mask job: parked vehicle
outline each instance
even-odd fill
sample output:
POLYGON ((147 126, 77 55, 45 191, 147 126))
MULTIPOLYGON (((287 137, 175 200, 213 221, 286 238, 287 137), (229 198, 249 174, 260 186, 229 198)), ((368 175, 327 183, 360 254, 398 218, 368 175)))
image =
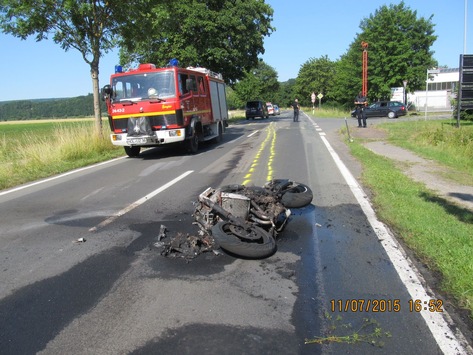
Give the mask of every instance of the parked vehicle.
MULTIPOLYGON (((366 117, 380 117, 397 118, 407 114, 407 107, 400 102, 394 101, 380 101, 372 104, 364 108, 366 117)), ((356 117, 356 109, 351 112, 351 117, 356 117)))
POLYGON ((280 109, 278 105, 273 105, 274 113, 274 115, 280 115, 280 109))
POLYGON ((221 141, 224 130, 227 126, 228 112, 225 91, 225 85, 221 75, 204 68, 178 68, 177 61, 173 60, 168 67, 158 68, 153 64, 140 64, 138 68, 123 72, 120 66, 117 65, 115 74, 111 75, 110 84, 103 87, 102 94, 107 106, 110 128, 112 132, 111 137, 112 144, 124 147, 126 154, 130 157, 137 157, 142 147, 160 146, 164 144, 179 143, 183 144, 190 153, 197 153, 199 142, 211 140, 221 141))
POLYGON ((262 187, 247 187, 243 185, 229 185, 216 189, 210 187, 199 195, 199 201, 193 214, 196 222, 204 235, 211 235, 217 244, 223 249, 233 254, 244 257, 257 258, 268 257, 276 252, 276 235, 282 231, 291 214, 290 208, 301 208, 311 203, 313 196, 311 189, 306 185, 286 179, 274 179, 262 187))
POLYGON ((256 100, 254 101, 248 101, 246 105, 246 111, 245 115, 247 120, 251 118, 253 119, 258 117, 263 118, 269 118, 268 109, 265 103, 261 101, 256 100))
POLYGON ((266 104, 268 111, 268 115, 273 115, 273 116, 275 115, 274 110, 274 108, 271 102, 267 102, 266 104))

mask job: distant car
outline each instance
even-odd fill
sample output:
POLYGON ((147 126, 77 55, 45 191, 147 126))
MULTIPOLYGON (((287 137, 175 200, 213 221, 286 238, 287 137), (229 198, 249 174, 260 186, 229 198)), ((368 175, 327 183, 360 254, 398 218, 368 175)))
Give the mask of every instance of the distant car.
POLYGON ((278 105, 273 105, 274 113, 274 115, 280 115, 280 109, 278 105))
POLYGON ((268 109, 265 103, 261 101, 256 100, 254 101, 248 101, 246 105, 246 110, 245 115, 247 120, 251 118, 255 118, 259 117, 264 118, 269 118, 268 109))
POLYGON ((273 115, 275 115, 274 108, 271 102, 267 102, 266 105, 268 110, 268 114, 271 115, 275 116, 273 115))
MULTIPOLYGON (((380 117, 397 118, 407 114, 407 109, 405 105, 400 102, 396 101, 381 101, 373 103, 364 109, 365 111, 366 117, 380 117)), ((356 117, 356 109, 351 112, 351 117, 356 117)))

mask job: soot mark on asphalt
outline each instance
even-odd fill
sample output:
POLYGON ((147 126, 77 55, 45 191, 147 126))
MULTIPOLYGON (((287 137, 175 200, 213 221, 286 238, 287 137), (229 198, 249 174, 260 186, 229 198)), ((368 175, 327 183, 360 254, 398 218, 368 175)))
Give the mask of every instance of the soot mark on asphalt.
POLYGON ((93 256, 76 265, 69 270, 57 276, 49 278, 21 288, 0 302, 0 347, 5 354, 28 354, 36 353, 46 347, 47 343, 75 318, 93 308, 111 288, 115 282, 129 267, 134 258, 120 248, 113 248, 109 250, 93 256))
POLYGON ((32 284, 19 289, 9 296, 0 301, 0 347, 5 354, 35 353, 45 348, 48 342, 56 337, 64 327, 77 317, 91 309, 110 291, 117 279, 128 270, 130 266, 136 259, 147 255, 151 256, 149 264, 160 278, 169 278, 181 277, 190 278, 196 275, 206 275, 221 272, 226 264, 234 261, 229 257, 221 256, 213 258, 204 257, 191 264, 162 257, 152 245, 158 233, 160 224, 164 223, 175 231, 187 224, 180 221, 164 221, 146 224, 132 225, 130 229, 137 231, 141 234, 126 247, 115 247, 82 261, 64 273, 32 284))
POLYGON ((220 324, 213 325, 207 324, 191 324, 178 328, 170 329, 160 338, 147 343, 147 344, 131 353, 135 355, 146 354, 155 354, 159 353, 168 354, 174 353, 183 354, 232 354, 236 353, 243 354, 295 354, 299 353, 300 343, 292 333, 286 331, 275 329, 263 329, 252 327, 246 327, 232 326, 220 324), (235 344, 238 344, 238 348, 235 348, 235 344))

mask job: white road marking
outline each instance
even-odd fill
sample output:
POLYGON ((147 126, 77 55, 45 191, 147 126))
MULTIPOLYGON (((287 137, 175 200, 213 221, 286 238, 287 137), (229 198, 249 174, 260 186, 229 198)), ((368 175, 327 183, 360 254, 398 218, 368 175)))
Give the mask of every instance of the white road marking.
POLYGON ((117 158, 100 163, 81 168, 70 171, 59 175, 41 180, 4 191, 0 192, 0 196, 25 189, 30 187, 51 181, 70 175, 83 171, 94 168, 98 166, 104 165, 119 160, 126 158, 127 157, 120 157, 118 158, 117 158))
MULTIPOLYGON (((377 219, 376 215, 366 195, 361 187, 332 147, 324 135, 319 134, 323 142, 363 211, 396 270, 410 295, 412 300, 426 300, 435 299, 432 292, 427 292, 422 283, 423 277, 414 266, 405 253, 402 247, 397 241, 389 229, 377 219)), ((458 329, 454 335, 449 325, 454 323, 444 308, 443 313, 431 312, 420 312, 430 330, 440 349, 446 354, 460 354, 473 353, 473 349, 469 346, 462 333, 458 329)), ((313 119, 306 115, 307 118, 314 124, 313 119)))
POLYGON ((254 135, 260 131, 258 130, 257 130, 253 132, 247 136, 248 138, 253 136, 254 135))
POLYGON ((99 229, 102 228, 116 220, 118 218, 129 212, 140 205, 149 200, 161 192, 165 190, 195 171, 191 170, 182 174, 176 178, 157 189, 136 201, 131 204, 125 208, 121 210, 116 213, 96 226, 89 229, 89 232, 95 232, 99 229))

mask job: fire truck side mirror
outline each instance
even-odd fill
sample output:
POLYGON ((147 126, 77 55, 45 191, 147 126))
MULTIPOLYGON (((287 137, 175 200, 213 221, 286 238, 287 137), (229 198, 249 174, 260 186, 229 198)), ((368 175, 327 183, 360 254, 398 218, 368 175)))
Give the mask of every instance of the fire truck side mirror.
POLYGON ((111 86, 109 85, 105 85, 102 89, 102 99, 103 97, 104 101, 107 96, 112 96, 113 90, 111 86))

